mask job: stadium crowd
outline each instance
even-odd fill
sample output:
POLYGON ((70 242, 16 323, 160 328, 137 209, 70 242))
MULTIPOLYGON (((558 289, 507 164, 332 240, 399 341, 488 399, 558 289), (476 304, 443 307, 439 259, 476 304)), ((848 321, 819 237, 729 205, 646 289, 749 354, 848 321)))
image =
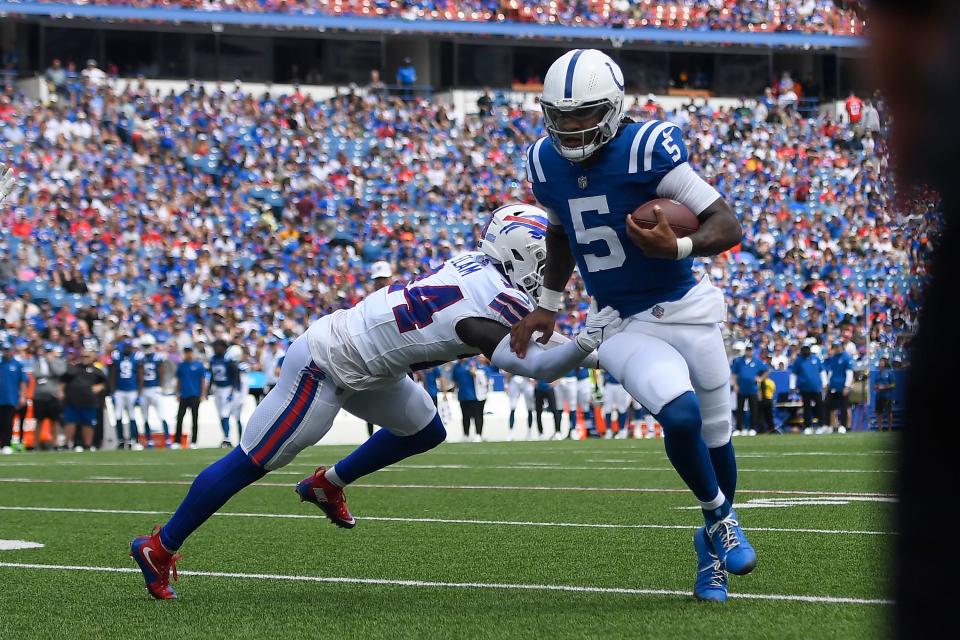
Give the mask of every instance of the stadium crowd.
POLYGON ((85 4, 150 8, 182 8, 209 11, 233 11, 259 13, 321 14, 337 16, 397 17, 409 20, 444 20, 498 22, 510 21, 555 25, 637 27, 740 31, 796 31, 859 36, 864 24, 844 3, 833 0, 644 0, 637 2, 626 0, 557 0, 547 3, 530 0, 468 0, 459 2, 436 0, 107 0, 73 0, 73 4, 85 4))
MULTIPOLYGON (((0 337, 24 363, 48 351, 73 363, 87 350, 106 366, 118 341, 151 339, 173 364, 181 362, 185 347, 199 347, 202 360, 216 339, 239 345, 249 369, 271 376, 269 355, 324 313, 355 304, 373 289, 372 263, 384 260, 398 279, 410 278, 471 247, 487 213, 506 201, 532 199, 524 179, 523 150, 541 135, 540 115, 493 95, 470 114, 428 99, 402 100, 379 91, 349 91, 322 102, 301 93, 250 95, 239 82, 209 93, 195 83, 182 93, 158 94, 143 81, 115 79, 90 71, 52 83, 51 101, 44 105, 8 89, 0 98, 0 162, 15 167, 19 184, 0 210, 0 337)), ((861 367, 872 367, 883 357, 899 363, 916 321, 920 288, 939 223, 936 201, 926 194, 895 200, 886 178, 885 113, 880 100, 866 100, 848 116, 802 115, 778 88, 728 109, 693 103, 668 114, 653 99, 635 99, 627 114, 634 119, 669 118, 683 127, 692 165, 734 203, 745 230, 741 247, 696 267, 726 291, 731 316, 725 330, 732 357, 749 344, 773 370, 788 370, 805 345, 822 354, 837 340, 861 367)), ((575 275, 560 329, 575 333, 589 304, 575 275)))

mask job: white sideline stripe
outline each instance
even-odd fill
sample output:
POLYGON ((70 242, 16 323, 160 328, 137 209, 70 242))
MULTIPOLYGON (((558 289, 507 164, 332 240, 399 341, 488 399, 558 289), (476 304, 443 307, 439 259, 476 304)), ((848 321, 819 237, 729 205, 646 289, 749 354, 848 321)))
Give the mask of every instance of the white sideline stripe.
MULTIPOLYGON (((615 529, 652 529, 695 530, 698 526, 686 525, 592 523, 547 522, 441 518, 415 518, 356 515, 359 521, 372 521, 414 523, 491 525, 572 528, 615 529)), ((24 506, 0 506, 0 511, 11 511, 129 515, 169 515, 167 511, 85 508, 42 507, 24 506)), ((828 535, 868 535, 873 536, 898 535, 894 532, 877 531, 752 527, 743 527, 747 531, 753 531, 779 533, 804 533, 828 535)), ((287 514, 232 512, 216 512, 214 516, 253 518, 327 520, 325 516, 309 514, 287 514)))
MULTIPOLYGON (((550 471, 563 470, 582 470, 587 471, 600 470, 650 472, 668 472, 677 473, 673 467, 610 466, 576 466, 564 465, 552 466, 511 464, 513 465, 468 465, 462 464, 440 465, 416 464, 395 464, 390 468, 403 469, 440 470, 447 469, 482 470, 490 469, 505 470, 546 470, 550 471)), ((758 468, 738 467, 740 472, 769 473, 894 473, 894 470, 882 469, 836 469, 814 468, 800 469, 758 468)))
MULTIPOLYGON (((670 488, 616 487, 487 485, 408 484, 353 483, 350 487, 383 489, 486 490, 589 492, 663 493, 678 493, 689 494, 689 489, 670 488)), ((0 478, 0 483, 25 484, 90 484, 177 485, 190 485, 192 481, 160 480, 81 480, 77 479, 63 480, 40 478, 0 478)), ((866 492, 841 492, 808 490, 754 489, 738 488, 737 493, 784 495, 847 496, 896 497, 895 494, 866 492)), ((275 487, 292 489, 294 485, 286 483, 255 482, 251 487, 275 487)))
MULTIPOLYGON (((557 591, 561 592, 691 597, 690 591, 659 589, 647 589, 616 587, 601 587, 554 584, 492 583, 473 582, 469 583, 375 578, 335 577, 295 575, 237 573, 181 570, 178 575, 256 580, 269 580, 342 584, 396 586, 422 588, 485 589, 494 590, 557 591)), ((731 593, 729 597, 739 599, 781 601, 826 604, 893 605, 893 600, 825 596, 774 594, 731 593)), ((133 574, 141 573, 138 568, 0 562, 0 567, 22 569, 99 572, 133 574)))

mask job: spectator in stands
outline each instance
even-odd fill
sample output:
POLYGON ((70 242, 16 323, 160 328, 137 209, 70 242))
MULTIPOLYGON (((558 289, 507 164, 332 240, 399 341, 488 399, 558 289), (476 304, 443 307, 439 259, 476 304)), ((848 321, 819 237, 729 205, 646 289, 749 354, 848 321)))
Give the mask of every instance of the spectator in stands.
POLYGON ((410 57, 405 57, 396 74, 396 81, 401 89, 401 94, 406 100, 413 96, 412 87, 417 83, 417 73, 410 57))
POLYGON ((814 434, 814 424, 823 425, 823 389, 826 383, 826 373, 822 361, 819 356, 813 354, 810 344, 803 344, 799 356, 793 363, 791 367, 791 388, 795 388, 799 391, 803 405, 804 434, 814 434))
POLYGON ((758 378, 770 368, 765 363, 754 356, 754 345, 747 345, 743 356, 736 358, 731 365, 731 377, 736 399, 735 413, 736 417, 736 432, 743 434, 756 435, 758 426, 760 425, 758 405, 759 395, 758 378), (744 404, 748 407, 750 418, 750 424, 749 429, 744 422, 744 404))
POLYGON ((863 100, 856 95, 852 88, 844 104, 848 122, 854 129, 859 131, 861 128, 860 123, 863 116, 864 107, 863 100))
POLYGON ((55 447, 62 437, 63 392, 62 378, 66 371, 66 364, 63 359, 58 356, 54 343, 46 343, 36 348, 34 371, 35 385, 33 395, 33 411, 36 427, 36 448, 46 445, 40 439, 41 427, 44 421, 49 421, 50 434, 55 447))
POLYGON ((896 380, 893 371, 889 366, 889 361, 888 357, 882 357, 879 362, 879 367, 873 374, 874 412, 878 431, 884 431, 884 420, 886 423, 886 430, 891 432, 893 423, 893 391, 896 386, 896 380))
POLYGON ((173 448, 178 448, 182 445, 183 431, 183 421, 187 411, 191 411, 192 427, 190 448, 197 448, 199 408, 201 398, 205 396, 206 389, 205 368, 203 364, 194 358, 194 348, 188 344, 183 350, 183 359, 176 369, 177 390, 176 392, 179 402, 173 448))
POLYGON ((375 69, 370 71, 370 80, 366 87, 366 91, 367 95, 378 98, 386 95, 387 91, 387 86, 381 81, 380 71, 375 69))
POLYGON ((490 95, 490 91, 488 88, 484 88, 482 93, 476 102, 479 116, 482 118, 486 118, 492 116, 494 103, 490 95))
POLYGON ((83 347, 76 362, 67 366, 63 379, 65 383, 63 416, 66 446, 73 446, 74 451, 95 450, 94 445, 95 432, 98 425, 102 426, 100 410, 107 381, 106 372, 98 365, 96 352, 83 347), (77 432, 80 426, 80 434, 78 439, 77 432))
POLYGON ((59 58, 53 58, 51 65, 47 69, 44 76, 50 86, 51 90, 58 94, 65 95, 67 90, 67 78, 66 73, 59 58))
POLYGON ((12 342, 6 340, 0 347, 0 454, 7 455, 14 453, 11 444, 15 414, 26 404, 28 378, 21 363, 14 356, 14 346, 12 342))
POLYGON ((96 60, 92 59, 87 59, 86 66, 81 73, 81 76, 88 86, 94 87, 98 87, 106 81, 106 73, 97 66, 96 60))
POLYGON ((478 364, 476 358, 471 358, 466 360, 460 360, 453 366, 451 375, 453 384, 457 387, 457 395, 461 410, 464 440, 470 440, 470 422, 474 424, 474 435, 471 441, 478 442, 482 440, 483 418, 483 400, 478 399, 477 388, 477 378, 478 364))

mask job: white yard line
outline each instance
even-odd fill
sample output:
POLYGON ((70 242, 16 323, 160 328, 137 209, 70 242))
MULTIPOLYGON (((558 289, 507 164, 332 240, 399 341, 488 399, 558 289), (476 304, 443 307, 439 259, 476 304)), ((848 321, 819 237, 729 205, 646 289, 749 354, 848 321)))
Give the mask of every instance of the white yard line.
MULTIPOLYGON (((697 526, 683 525, 599 523, 546 522, 476 519, 400 517, 375 516, 355 514, 359 521, 472 525, 609 529, 652 529, 695 530, 697 526)), ((0 511, 71 513, 123 515, 153 515, 168 516, 170 512, 166 511, 64 507, 9 506, 0 506, 0 511)), ((744 527, 748 531, 780 533, 801 533, 825 535, 857 535, 876 536, 897 535, 893 532, 866 530, 845 530, 790 528, 744 527)), ((253 513, 243 512, 219 512, 213 515, 222 517, 325 520, 325 516, 312 514, 253 513)))
MULTIPOLYGON (((622 587, 602 587, 556 584, 493 583, 475 582, 452 582, 398 579, 318 576, 197 571, 181 570, 178 575, 249 580, 291 581, 336 584, 388 586, 439 589, 470 589, 562 592, 656 596, 675 596, 690 597, 689 591, 659 589, 645 589, 622 587)), ((730 593, 731 598, 749 600, 761 600, 826 604, 865 605, 892 605, 892 600, 811 595, 730 593)), ((139 569, 128 567, 116 567, 0 562, 1 568, 49 571, 76 571, 133 574, 141 573, 139 569)))
MULTIPOLYGON (((357 488, 397 489, 454 490, 485 490, 584 492, 664 493, 689 493, 689 489, 675 488, 558 486, 483 485, 435 484, 385 484, 360 482, 349 486, 357 488)), ((63 480, 43 478, 0 478, 0 483, 19 484, 108 484, 131 485, 191 485, 191 480, 101 480, 79 479, 63 480)), ((768 489, 737 488, 737 492, 751 494, 837 496, 862 496, 897 497, 890 493, 768 489)), ((251 487, 294 488, 292 483, 255 482, 251 487)))

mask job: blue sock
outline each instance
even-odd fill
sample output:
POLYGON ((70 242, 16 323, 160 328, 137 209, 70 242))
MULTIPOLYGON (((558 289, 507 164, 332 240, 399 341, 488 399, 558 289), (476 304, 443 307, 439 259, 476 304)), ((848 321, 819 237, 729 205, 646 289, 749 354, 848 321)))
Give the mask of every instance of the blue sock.
POLYGON ((570 426, 570 431, 572 432, 576 429, 578 421, 577 420, 577 413, 575 409, 571 409, 568 413, 569 420, 570 426))
POLYGON ((229 439, 230 426, 229 425, 229 418, 221 418, 220 423, 221 421, 221 426, 223 433, 224 441, 229 439))
POLYGON ((115 425, 117 438, 117 443, 124 443, 123 426, 121 420, 117 420, 115 425))
POLYGON ((165 437, 169 437, 170 433, 169 432, 169 426, 166 420, 162 420, 162 429, 165 437))
POLYGON ((225 456, 204 469, 196 478, 186 496, 168 522, 160 530, 160 541, 167 550, 172 551, 179 549, 187 538, 234 495, 266 474, 266 470, 255 464, 241 448, 237 447, 225 456))
POLYGON ((709 449, 710 455, 720 489, 731 505, 734 501, 737 479, 737 464, 732 440, 720 447, 709 449))
POLYGON ((335 465, 336 476, 348 485, 360 478, 411 456, 428 451, 443 442, 447 434, 438 413, 423 430, 409 436, 398 436, 385 429, 380 429, 364 443, 335 465))
POLYGON ((663 428, 665 448, 668 457, 680 476, 701 503, 708 503, 717 497, 719 487, 709 452, 701 436, 702 425, 699 402, 694 392, 689 391, 670 402, 655 416, 663 428))
POLYGON ((131 441, 136 442, 138 441, 138 428, 137 424, 135 420, 131 419, 129 424, 130 431, 131 441))
POLYGON ((533 423, 533 412, 529 411, 527 413, 527 426, 529 431, 532 427, 533 423))
POLYGON ((151 434, 151 427, 150 429, 149 421, 145 420, 144 423, 144 430, 147 442, 149 443, 150 442, 151 434))
POLYGON ((613 430, 612 413, 609 413, 604 415, 605 419, 606 427, 609 430, 613 430))
POLYGON ((514 427, 515 421, 515 410, 510 410, 508 420, 508 428, 512 431, 514 427))
POLYGON ((628 416, 626 412, 618 413, 619 430, 624 431, 627 427, 627 420, 628 416))

